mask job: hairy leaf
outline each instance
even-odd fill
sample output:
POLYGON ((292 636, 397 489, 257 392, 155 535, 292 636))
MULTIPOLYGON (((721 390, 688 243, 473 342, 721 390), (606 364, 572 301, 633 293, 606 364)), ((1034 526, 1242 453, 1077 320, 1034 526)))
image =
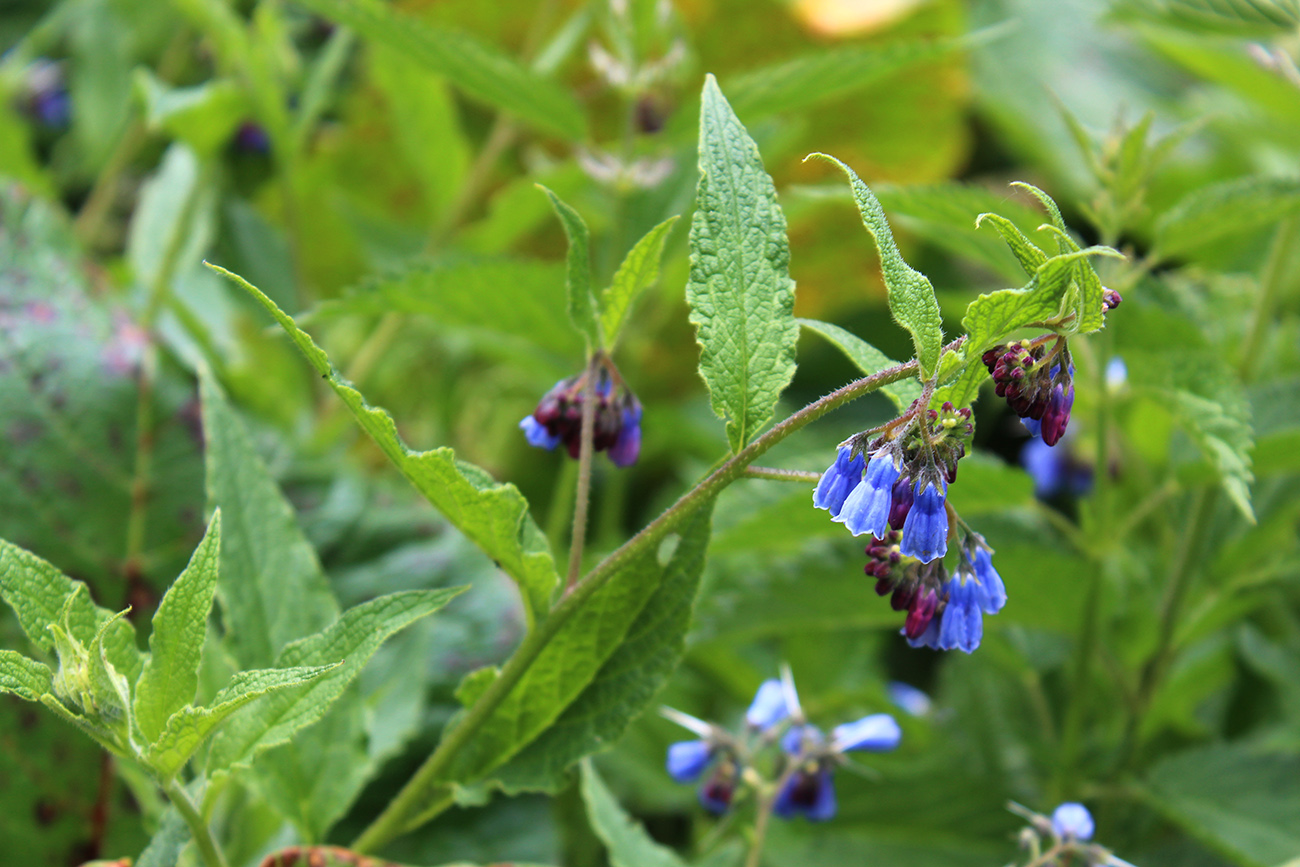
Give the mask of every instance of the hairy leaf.
POLYGON ((325 352, 262 292, 238 276, 216 266, 208 266, 238 283, 268 310, 302 352, 314 369, 324 376, 354 414, 360 424, 411 483, 462 532, 519 584, 530 626, 541 612, 545 611, 558 578, 547 541, 529 515, 526 501, 513 485, 496 483, 483 469, 455 459, 454 451, 447 447, 415 453, 398 436, 395 423, 384 410, 370 407, 360 393, 338 375, 325 352))
POLYGON ((833 157, 823 154, 812 154, 838 166, 847 177, 864 224, 875 241, 888 294, 890 310, 895 320, 911 333, 922 377, 928 379, 935 372, 943 342, 942 325, 938 304, 930 281, 906 263, 899 252, 883 210, 875 196, 850 167, 833 157))
POLYGON ((1016 225, 1006 218, 996 213, 982 213, 976 219, 976 228, 987 222, 994 227, 1026 274, 1032 276, 1047 259, 1046 254, 1025 235, 1016 225))
POLYGON ((208 619, 217 585, 221 519, 218 510, 213 516, 207 531, 186 568, 165 594, 153 618, 149 643, 151 651, 135 689, 134 709, 135 721, 148 742, 155 740, 172 714, 195 701, 198 685, 198 675, 208 619))
POLYGON ((641 714, 675 670, 682 655, 710 539, 712 504, 699 509, 684 527, 669 563, 661 566, 653 549, 626 566, 627 575, 614 579, 654 586, 655 590, 632 623, 618 648, 604 662, 590 682, 538 738, 492 775, 509 790, 536 789, 557 792, 568 783, 564 773, 575 761, 615 743, 629 724, 641 714))
POLYGON ((13 650, 0 649, 0 693, 11 693, 28 701, 38 701, 41 696, 51 691, 53 675, 52 671, 44 664, 28 658, 13 650))
POLYGON ((201 375, 203 426, 207 444, 207 485, 210 504, 221 509, 224 521, 217 589, 227 641, 242 668, 270 667, 283 646, 325 626, 338 615, 338 607, 313 548, 302 533, 293 510, 270 475, 239 418, 209 374, 201 375))
POLYGON ((1300 179, 1292 178, 1247 177, 1199 188, 1189 193, 1157 221, 1155 229, 1155 247, 1158 254, 1164 256, 1193 255, 1198 247, 1229 236, 1260 230, 1270 226, 1285 216, 1300 212, 1300 179))
POLYGON ((794 284, 789 275, 789 250, 785 218, 776 200, 776 192, 755 145, 731 109, 712 76, 708 76, 703 90, 699 139, 699 186, 689 239, 691 267, 687 296, 701 349, 700 372, 710 390, 712 409, 725 422, 732 451, 739 451, 772 416, 778 398, 794 374, 798 327, 793 318, 794 284))
POLYGON ((549 189, 542 186, 563 226, 568 242, 566 265, 567 308, 570 320, 575 328, 584 335, 590 348, 602 345, 600 323, 591 283, 590 254, 590 235, 587 226, 577 211, 561 200, 549 189))
POLYGON ((539 130, 578 142, 584 137, 586 124, 580 108, 573 97, 551 80, 533 73, 498 50, 464 33, 446 31, 396 11, 379 0, 303 0, 304 6, 369 38, 387 45, 404 55, 449 79, 472 96, 510 113, 539 130))
POLYGON ((667 237, 679 217, 674 215, 653 228, 629 251, 615 274, 611 284, 600 296, 600 316, 607 343, 610 348, 616 345, 620 331, 638 295, 658 281, 660 261, 667 237))
MULTIPOLYGON (((798 319, 798 323, 805 328, 819 334, 836 346, 867 376, 898 364, 873 346, 850 332, 832 324, 810 319, 798 319)), ((895 405, 901 411, 907 409, 921 394, 921 384, 915 379, 905 379, 884 386, 880 389, 895 405)))
POLYGON ((670 849, 654 841, 640 824, 627 815, 599 776, 590 762, 584 762, 582 766, 581 792, 592 828, 607 848, 611 867, 685 867, 685 863, 670 849))
POLYGON ((207 759, 206 770, 209 775, 247 766, 261 752, 285 742, 297 731, 319 720, 352 681, 386 638, 418 619, 439 610, 465 588, 407 591, 383 596, 349 609, 333 624, 321 632, 288 645, 278 656, 275 667, 282 669, 304 666, 334 666, 328 673, 308 684, 280 692, 247 713, 232 721, 215 737, 207 759))

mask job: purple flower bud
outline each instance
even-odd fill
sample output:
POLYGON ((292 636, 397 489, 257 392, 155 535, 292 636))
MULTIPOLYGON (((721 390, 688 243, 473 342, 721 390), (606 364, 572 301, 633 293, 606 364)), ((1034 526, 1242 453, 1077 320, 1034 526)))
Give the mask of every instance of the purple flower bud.
POLYGON ((705 809, 717 815, 725 813, 731 803, 736 787, 736 773, 734 767, 728 762, 723 762, 700 789, 698 797, 701 804, 705 809))
POLYGON ((616 466, 627 467, 635 464, 638 458, 641 445, 641 426, 642 408, 639 402, 634 400, 632 405, 624 408, 622 418, 622 426, 613 445, 608 451, 608 457, 616 466))
POLYGON ((770 679, 763 682, 757 692, 754 699, 746 713, 746 722, 751 728, 764 731, 776 725, 790 715, 781 681, 774 679, 770 679))
POLYGON ((1063 839, 1071 838, 1082 841, 1090 840, 1095 830, 1094 822, 1087 808, 1081 804, 1073 802, 1067 802, 1058 806, 1051 817, 1053 832, 1063 839))
POLYGON ((1058 383, 1053 389, 1045 412, 1042 417, 1041 434, 1044 442, 1050 446, 1054 446, 1065 432, 1074 398, 1074 387, 1072 383, 1066 384, 1058 383))
POLYGON ((788 820, 802 814, 808 821, 825 821, 833 818, 837 808, 830 768, 819 768, 815 770, 797 772, 791 775, 778 793, 773 805, 773 812, 780 817, 788 820))
POLYGON ((904 476, 899 478, 892 487, 890 496, 891 502, 888 520, 889 526, 895 530, 902 530, 914 500, 913 483, 912 478, 904 476))
POLYGON ((838 517, 848 495, 861 482, 866 464, 864 457, 860 454, 853 456, 851 447, 843 446, 838 451, 835 461, 823 474, 814 492, 813 502, 815 507, 828 510, 833 517, 838 517))
POLYGON ((832 732, 833 749, 839 752, 845 752, 861 750, 878 752, 891 750, 897 747, 901 738, 901 730, 894 718, 888 714, 879 713, 867 716, 854 722, 837 726, 832 732))
POLYGON ((938 597, 933 588, 927 587, 913 599, 909 609, 909 613, 905 622, 904 631, 908 638, 915 639, 922 635, 933 620, 938 604, 938 597))
POLYGON ((674 743, 669 746, 667 755, 666 766, 668 774, 678 783, 691 783, 699 777, 712 759, 713 749, 707 741, 701 739, 674 743))

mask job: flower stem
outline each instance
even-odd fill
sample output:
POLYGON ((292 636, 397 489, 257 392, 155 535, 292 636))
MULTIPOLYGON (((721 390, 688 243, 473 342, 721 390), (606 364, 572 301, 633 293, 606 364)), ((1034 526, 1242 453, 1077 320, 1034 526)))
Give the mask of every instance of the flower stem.
POLYGON ((745 862, 745 867, 756 867, 760 864, 766 835, 776 796, 776 790, 761 798, 758 804, 753 837, 745 862))
POLYGON ((572 590, 580 575, 585 542, 590 494, 593 451, 595 404, 595 383, 597 376, 597 362, 601 357, 598 353, 589 364, 583 389, 583 403, 581 421, 578 472, 568 571, 565 586, 565 594, 572 590))
POLYGON ((478 729, 501 704, 568 619, 578 612, 596 591, 612 578, 626 563, 654 545, 730 483, 740 477, 751 463, 790 435, 842 405, 893 382, 915 375, 919 363, 913 361, 886 369, 842 387, 797 411, 721 464, 675 502, 666 511, 604 559, 570 589, 541 621, 528 633, 496 677, 444 736, 435 750, 378 817, 357 838, 350 848, 369 853, 441 812, 428 809, 429 803, 440 798, 436 790, 447 786, 442 777, 459 751, 467 745, 478 729))
POLYGON ((209 827, 200 816, 194 803, 180 783, 173 779, 164 787, 165 794, 180 814, 190 829, 192 837, 206 867, 227 867, 227 862, 209 827))
POLYGON ((744 477, 804 483, 810 482, 815 484, 820 480, 821 474, 816 472, 775 468, 750 466, 745 469, 744 477))

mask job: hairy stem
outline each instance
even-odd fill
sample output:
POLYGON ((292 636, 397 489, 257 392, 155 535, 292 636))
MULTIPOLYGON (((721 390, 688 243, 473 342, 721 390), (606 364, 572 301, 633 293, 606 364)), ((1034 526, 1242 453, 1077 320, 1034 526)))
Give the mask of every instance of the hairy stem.
POLYGON ((578 471, 568 570, 564 593, 571 592, 579 577, 585 545, 589 502, 590 497, 595 413, 595 382, 597 375, 597 363, 601 356, 597 355, 588 366, 583 392, 578 471))
POLYGON ((437 814, 426 809, 451 762, 517 684, 567 620, 580 610, 590 597, 631 560, 659 541, 729 484, 741 477, 748 466, 782 440, 833 410, 884 385, 915 375, 919 363, 912 361, 882 371, 849 384, 808 405, 782 421, 716 468, 646 527, 605 558, 570 589, 524 639, 503 666, 495 679, 445 734, 435 750, 378 817, 367 827, 351 846, 355 851, 370 852, 413 828, 437 814))
POLYGON ((166 785, 164 790, 168 798, 187 824, 204 863, 208 867, 227 867, 227 862, 209 827, 200 815, 195 805, 181 784, 174 779, 166 785))
POLYGON ((783 481, 815 484, 821 479, 821 474, 817 472, 752 466, 745 468, 744 477, 783 481))

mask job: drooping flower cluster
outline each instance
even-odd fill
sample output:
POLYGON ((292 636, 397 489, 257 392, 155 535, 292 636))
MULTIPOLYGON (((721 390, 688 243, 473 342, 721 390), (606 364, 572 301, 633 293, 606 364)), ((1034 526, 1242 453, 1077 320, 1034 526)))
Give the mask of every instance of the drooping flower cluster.
POLYGON ((1064 338, 1056 338, 1051 352, 1046 351, 1049 338, 994 346, 983 354, 982 360, 992 376, 997 396, 1003 397, 1031 431, 1042 436, 1043 441, 1051 447, 1057 443, 1065 431, 1074 399, 1073 375, 1075 370, 1064 338))
POLYGON ((728 810, 744 786, 757 787, 772 795, 771 808, 776 816, 789 820, 801 816, 812 822, 832 819, 837 809, 832 772, 848 761, 845 754, 857 751, 888 751, 897 747, 902 732, 891 715, 878 713, 835 727, 829 737, 805 719, 788 670, 781 679, 764 681, 746 713, 744 733, 737 734, 669 708, 662 709, 665 716, 699 735, 698 739, 670 744, 666 764, 669 775, 680 784, 698 781, 709 771, 698 792, 702 806, 718 815, 728 810))
POLYGON ((570 457, 577 459, 580 452, 583 409, 589 375, 595 375, 593 394, 595 402, 592 446, 595 451, 605 451, 616 466, 627 467, 635 463, 640 453, 642 406, 607 359, 598 359, 594 374, 585 372, 560 381, 544 395, 534 412, 521 420, 519 425, 530 445, 550 450, 563 443, 570 457))
POLYGON ((1028 820, 1029 825, 1022 830, 1019 836, 1021 848, 1028 851, 1030 865, 1037 867, 1065 867, 1069 865, 1082 865, 1086 867, 1134 867, 1128 862, 1119 858, 1103 847, 1091 842, 1095 829, 1093 818, 1086 807, 1076 802, 1061 803, 1049 818, 1012 802, 1007 808, 1028 820))

